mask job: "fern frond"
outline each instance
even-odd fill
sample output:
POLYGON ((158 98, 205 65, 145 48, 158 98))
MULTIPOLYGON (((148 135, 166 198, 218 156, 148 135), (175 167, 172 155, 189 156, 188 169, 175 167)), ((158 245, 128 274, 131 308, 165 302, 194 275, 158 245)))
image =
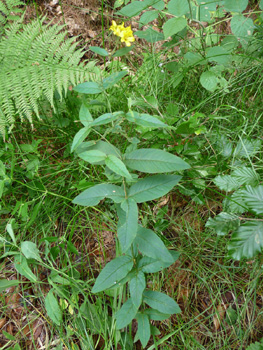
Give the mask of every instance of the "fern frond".
POLYGON ((15 15, 12 15, 12 13, 18 13, 23 11, 17 7, 20 6, 24 6, 25 4, 19 0, 0 0, 0 36, 3 34, 4 30, 5 27, 8 21, 17 19, 15 15))
POLYGON ((44 25, 45 17, 24 25, 18 22, 13 23, 6 31, 4 36, 0 42, 0 79, 0 134, 4 134, 3 129, 7 126, 12 126, 17 115, 23 120, 26 118, 31 124, 33 114, 39 116, 38 103, 44 97, 48 100, 54 109, 53 99, 55 90, 60 94, 61 98, 66 95, 70 84, 76 85, 88 79, 94 70, 94 66, 88 64, 85 67, 85 62, 80 63, 84 53, 83 49, 77 49, 77 43, 74 42, 75 38, 67 40, 64 26, 50 23, 48 25, 44 25))

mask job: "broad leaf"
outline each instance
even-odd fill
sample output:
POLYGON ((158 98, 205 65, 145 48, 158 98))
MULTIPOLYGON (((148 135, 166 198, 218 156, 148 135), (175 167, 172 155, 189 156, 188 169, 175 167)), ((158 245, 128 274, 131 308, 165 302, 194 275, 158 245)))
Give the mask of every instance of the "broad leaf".
POLYGON ((176 314, 181 312, 181 310, 178 304, 171 298, 165 294, 159 292, 153 291, 144 291, 143 296, 143 300, 146 304, 162 313, 167 314, 176 314))
POLYGON ((155 30, 150 27, 151 28, 148 28, 144 31, 136 31, 134 34, 140 38, 145 40, 150 43, 154 43, 159 41, 164 40, 164 36, 163 33, 161 33, 155 30))
POLYGON ((169 13, 178 17, 180 17, 184 15, 189 12, 189 4, 187 0, 179 0, 181 1, 175 0, 170 0, 168 4, 168 8, 167 8, 169 13))
POLYGON ((260 185, 256 187, 246 186, 242 193, 242 196, 246 206, 252 211, 257 214, 263 214, 263 186, 261 185, 260 185))
POLYGON ((128 120, 137 124, 138 125, 145 127, 157 128, 161 127, 161 128, 165 127, 165 128, 169 127, 169 126, 158 119, 154 117, 147 114, 140 114, 136 112, 131 111, 126 114, 127 121, 128 120))
POLYGON ((133 261, 132 257, 128 256, 121 256, 114 259, 107 264, 101 272, 97 278, 92 290, 93 293, 97 293, 109 288, 125 277, 132 268, 133 266, 133 261))
POLYGON ((205 71, 207 72, 203 72, 200 77, 200 82, 203 87, 207 90, 212 92, 216 89, 218 81, 216 76, 215 73, 214 73, 210 71, 205 71))
POLYGON ((133 45, 129 47, 124 47, 116 51, 112 56, 113 57, 120 57, 126 55, 132 50, 133 50, 134 46, 134 45, 133 45))
POLYGON ((125 221, 121 223, 121 224, 118 228, 117 232, 118 238, 119 239, 122 251, 124 253, 129 249, 135 238, 137 233, 138 225, 138 208, 136 203, 133 199, 127 198, 122 204, 122 209, 124 209, 125 215, 125 221))
POLYGON ((105 49, 95 46, 90 46, 89 49, 95 53, 101 56, 105 57, 109 55, 109 54, 105 49))
POLYGON ((206 228, 207 227, 214 229, 218 235, 225 235, 229 233, 231 231, 237 230, 239 226, 240 222, 239 217, 233 214, 230 214, 225 212, 221 212, 220 214, 213 218, 209 218, 206 224, 206 228))
POLYGON ((259 140, 255 140, 241 139, 237 144, 236 148, 234 153, 235 157, 240 158, 249 158, 256 154, 261 148, 261 141, 259 140))
POLYGON ((244 16, 242 14, 234 16, 233 17, 230 24, 231 25, 231 29, 234 35, 240 40, 242 44, 247 42, 248 40, 252 35, 255 28, 254 24, 252 19, 244 16))
POLYGON ((35 243, 29 241, 25 241, 21 243, 21 251, 27 259, 34 259, 41 262, 42 260, 39 254, 39 250, 36 245, 35 243))
POLYGON ((147 347, 146 346, 150 338, 151 333, 150 326, 149 318, 148 318, 147 314, 143 313, 138 313, 136 317, 138 325, 137 335, 143 347, 147 347))
POLYGON ((25 277, 32 282, 36 282, 37 281, 37 277, 35 275, 31 270, 28 265, 27 260, 23 255, 19 255, 14 257, 14 264, 15 268, 21 275, 25 277))
POLYGON ((62 321, 62 312, 57 300, 54 295, 52 290, 50 290, 45 299, 45 307, 47 311, 47 313, 50 318, 56 325, 60 325, 60 324, 62 321))
POLYGON ((0 292, 4 291, 9 288, 15 286, 19 285, 22 282, 18 280, 13 280, 1 279, 0 282, 0 292))
POLYGON ((155 176, 147 177, 140 180, 136 183, 132 185, 128 193, 128 196, 134 199, 138 203, 140 203, 155 199, 163 196, 169 192, 180 180, 182 176, 174 175, 157 175, 155 176))
POLYGON ((112 122, 118 118, 118 114, 111 113, 108 113, 104 114, 92 121, 91 126, 97 126, 104 125, 108 124, 112 122))
POLYGON ((231 57, 227 51, 222 47, 218 46, 214 46, 209 48, 206 53, 206 58, 207 58, 209 62, 215 62, 222 65, 228 65, 231 57))
POLYGON ((149 308, 151 309, 146 309, 144 312, 148 315, 151 320, 160 321, 162 321, 169 318, 170 316, 170 314, 165 314, 155 309, 149 308))
POLYGON ((225 176, 219 175, 213 181, 217 187, 218 187, 222 190, 227 191, 225 192, 230 192, 239 188, 241 184, 240 184, 236 178, 230 175, 223 175, 225 176))
POLYGON ((121 155, 120 151, 114 146, 108 142, 102 141, 100 140, 96 142, 83 143, 77 150, 78 155, 79 154, 86 151, 97 150, 102 152, 106 154, 106 155, 111 154, 116 155, 114 156, 120 157, 121 155))
POLYGON ((169 19, 164 23, 163 28, 163 30, 165 39, 179 32, 185 28, 187 24, 187 20, 183 17, 176 17, 174 18, 169 19))
POLYGON ((119 203, 125 199, 125 195, 124 191, 121 187, 111 184, 99 184, 89 188, 76 197, 73 201, 74 204, 76 204, 84 206, 94 206, 98 204, 101 200, 105 198, 109 198, 113 200, 114 202, 119 203))
POLYGON ((131 323, 131 321, 135 318, 138 309, 133 304, 131 299, 128 299, 122 306, 120 310, 115 314, 116 322, 116 328, 119 329, 126 327, 127 325, 131 323))
POLYGON ((125 164, 132 169, 148 173, 161 173, 177 171, 186 169, 191 168, 185 161, 174 155, 165 151, 157 149, 139 149, 125 155, 125 164))
POLYGON ((102 86, 99 84, 95 82, 87 82, 80 84, 74 87, 73 90, 80 93, 89 94, 97 94, 102 92, 103 90, 102 86))
POLYGON ((240 226, 236 233, 232 235, 230 243, 228 247, 229 253, 232 258, 239 260, 243 257, 250 259, 250 258, 254 257, 257 253, 262 251, 263 245, 263 222, 255 221, 250 221, 240 226))
POLYGON ((91 130, 92 129, 88 126, 86 126, 78 131, 76 135, 74 137, 71 147, 71 152, 73 152, 84 140, 89 134, 91 130))
POLYGON ((108 155, 105 160, 105 163, 109 169, 110 169, 115 173, 121 176, 131 180, 132 178, 131 174, 130 174, 125 165, 119 158, 114 155, 108 155))
POLYGON ((225 198, 224 202, 225 208, 226 206, 226 211, 232 213, 241 214, 248 210, 248 209, 244 202, 243 197, 243 190, 242 188, 234 192, 230 198, 225 198))
POLYGON ((241 185, 245 184, 248 185, 253 185, 251 186, 258 184, 259 178, 258 174, 253 170, 255 169, 249 168, 244 166, 237 169, 231 174, 238 182, 241 185))
POLYGON ((174 260, 168 249, 167 249, 162 241, 152 230, 144 228, 140 226, 139 226, 138 230, 137 235, 134 242, 138 247, 139 251, 140 251, 145 255, 149 257, 153 258, 157 260, 161 260, 168 263, 172 263, 175 261, 174 260))
POLYGON ((102 162, 104 162, 107 155, 104 153, 100 151, 96 150, 91 150, 89 151, 85 151, 81 153, 78 154, 79 157, 84 160, 90 163, 91 164, 96 164, 102 162))
POLYGON ((120 81, 124 76, 128 74, 128 71, 120 71, 122 72, 117 72, 112 74, 108 77, 103 79, 102 82, 103 87, 105 90, 111 87, 120 81))
POLYGON ((124 7, 119 11, 116 13, 119 15, 129 17, 133 17, 139 15, 141 11, 145 9, 148 6, 143 3, 144 2, 137 1, 133 1, 133 2, 129 4, 124 7))
POLYGON ((145 275, 144 274, 142 271, 138 271, 135 276, 136 277, 132 278, 129 284, 130 292, 131 299, 136 308, 138 309, 141 304, 142 300, 142 296, 143 292, 146 287, 145 275))
POLYGON ((139 27, 142 27, 140 26, 145 25, 149 23, 150 22, 151 22, 157 18, 158 18, 159 14, 159 11, 155 10, 153 10, 145 12, 141 15, 139 23, 139 27))
POLYGON ((93 120, 93 119, 88 108, 89 107, 86 107, 84 103, 81 106, 79 113, 79 118, 81 122, 84 126, 89 126, 90 124, 93 120))
POLYGON ((237 12, 242 13, 246 8, 248 4, 248 0, 225 0, 224 3, 224 7, 226 11, 235 12, 237 12))
MULTIPOLYGON (((160 260, 155 259, 145 256, 139 261, 138 268, 142 270, 145 273, 154 273, 160 271, 161 271, 165 268, 169 267, 172 263, 170 262, 164 262, 160 260)), ((178 259, 179 255, 179 253, 178 252, 170 251, 170 253, 173 257, 173 263, 178 259)))

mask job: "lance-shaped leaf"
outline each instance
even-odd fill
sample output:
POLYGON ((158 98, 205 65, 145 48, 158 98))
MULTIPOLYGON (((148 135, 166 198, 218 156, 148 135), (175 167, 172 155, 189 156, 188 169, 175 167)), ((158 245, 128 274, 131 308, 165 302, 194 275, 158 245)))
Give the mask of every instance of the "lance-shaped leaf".
POLYGON ((143 346, 145 348, 150 338, 151 333, 150 326, 149 318, 148 318, 147 314, 143 313, 138 313, 136 317, 138 325, 137 335, 143 346))
POLYGON ((182 170, 190 168, 190 167, 185 161, 174 155, 165 151, 157 149, 139 149, 125 155, 125 164, 132 169, 148 173, 162 173, 182 170))
POLYGON ((89 134, 91 130, 89 126, 86 126, 78 131, 78 132, 74 137, 71 147, 71 152, 73 152, 84 140, 89 134))
POLYGON ((137 203, 141 203, 147 201, 153 200, 157 198, 161 197, 168 193, 180 180, 182 176, 174 175, 154 175, 156 176, 147 177, 140 180, 136 183, 132 185, 128 193, 128 196, 134 199, 137 203))
POLYGON ((160 128, 158 127, 165 128, 169 128, 169 126, 158 119, 154 117, 147 114, 140 114, 136 112, 131 111, 126 114, 126 116, 127 120, 141 126, 155 128, 160 128))
POLYGON ((109 169, 110 169, 115 173, 128 179, 132 179, 132 177, 125 165, 119 158, 114 155, 108 155, 105 160, 105 163, 109 169))
MULTIPOLYGON (((99 151, 107 155, 111 154, 117 156, 117 157, 121 157, 121 154, 119 150, 114 146, 108 142, 103 141, 99 140, 100 141, 93 141, 85 142, 80 145, 76 151, 78 155, 79 155, 84 152, 93 150, 99 151)), ((104 163, 103 161, 102 164, 104 163)))
POLYGON ((21 250, 24 255, 27 259, 34 259, 38 261, 42 262, 42 260, 39 254, 39 250, 36 245, 35 243, 29 241, 25 241, 21 243, 21 250))
POLYGON ((73 90, 80 93, 89 94, 97 94, 102 92, 103 90, 103 88, 99 83, 95 82, 87 82, 80 84, 74 87, 73 90))
POLYGON ((45 299, 45 307, 47 311, 47 313, 50 318, 56 325, 60 325, 60 324, 62 320, 62 312, 57 300, 54 295, 52 290, 50 290, 45 299))
POLYGON ((14 263, 15 268, 20 274, 28 279, 32 282, 36 282, 37 281, 37 277, 35 275, 31 270, 28 265, 27 260, 23 255, 17 255, 19 256, 15 256, 14 263))
POLYGON ((114 259, 107 264, 103 269, 96 280, 96 281, 92 289, 92 293, 97 293, 113 286, 119 281, 125 277, 133 267, 133 260, 131 256, 121 256, 114 259))
POLYGON ((112 74, 108 77, 103 79, 102 83, 103 87, 105 90, 111 87, 120 81, 124 76, 128 74, 128 71, 120 71, 122 72, 117 72, 112 74))
POLYGON ((143 292, 146 287, 145 275, 144 274, 142 271, 138 271, 135 276, 136 277, 132 278, 129 284, 130 292, 131 299, 136 308, 138 309, 141 304, 142 300, 142 296, 143 292))
POLYGON ((136 237, 134 241, 135 244, 138 245, 138 248, 143 254, 158 260, 161 260, 168 263, 172 263, 175 261, 174 260, 168 249, 167 249, 162 241, 152 230, 144 228, 140 226, 139 225, 136 237))
POLYGON ((145 273, 154 273, 163 270, 163 269, 168 267, 178 259, 180 254, 177 252, 173 251, 169 251, 173 258, 173 262, 166 262, 159 260, 154 259, 146 256, 142 258, 139 262, 138 267, 140 269, 145 273))
POLYGON ((149 308, 151 309, 146 309, 144 312, 148 315, 151 320, 161 321, 169 318, 170 316, 170 314, 166 314, 162 313, 159 311, 155 309, 149 308))
POLYGON ((143 296, 143 300, 146 304, 162 313, 167 314, 176 314, 181 312, 181 310, 178 304, 171 298, 165 294, 159 292, 153 291, 144 291, 143 296))
POLYGON ((261 185, 260 185, 256 187, 248 186, 243 190, 242 195, 244 201, 247 207, 252 211, 257 214, 263 214, 263 186, 261 185))
POLYGON ((92 121, 91 126, 96 126, 105 125, 112 122, 118 118, 119 114, 109 113, 105 113, 107 114, 104 114, 92 121))
POLYGON ((138 309, 135 307, 131 299, 128 299, 122 306, 120 310, 115 314, 116 322, 116 328, 119 329, 126 327, 135 317, 138 309))
POLYGON ((15 286, 19 285, 22 282, 18 280, 13 280, 1 279, 0 282, 0 292, 4 291, 9 288, 15 286))
POLYGON ((125 219, 122 219, 120 226, 117 231, 118 239, 119 239, 122 251, 124 253, 129 249, 135 238, 137 233, 138 225, 138 208, 136 203, 133 199, 127 198, 122 204, 122 209, 125 213, 125 219))
POLYGON ((93 119, 89 110, 87 106, 84 105, 86 104, 82 104, 79 112, 79 118, 81 122, 84 126, 89 126, 90 124, 93 120, 93 119))
POLYGON ((113 200, 114 202, 119 203, 125 199, 125 195, 124 191, 121 187, 111 184, 99 184, 89 188, 76 197, 73 201, 74 204, 76 204, 84 206, 94 206, 98 204, 101 200, 105 198, 109 198, 113 200))
POLYGON ((262 251, 263 245, 263 222, 255 221, 249 221, 239 227, 237 231, 232 235, 230 243, 228 246, 229 254, 232 257, 237 260, 239 260, 244 257, 249 259, 255 256, 257 253, 262 251))
POLYGON ((91 164, 96 164, 102 162, 104 162, 107 155, 104 153, 98 150, 91 150, 89 151, 85 151, 78 154, 79 157, 84 160, 90 163, 91 164))

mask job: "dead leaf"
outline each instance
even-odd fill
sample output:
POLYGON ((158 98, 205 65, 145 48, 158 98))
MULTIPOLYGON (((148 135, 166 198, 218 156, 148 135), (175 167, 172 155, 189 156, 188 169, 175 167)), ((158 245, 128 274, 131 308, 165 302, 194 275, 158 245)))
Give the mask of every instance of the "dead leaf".
POLYGON ((215 330, 218 330, 220 327, 220 325, 225 315, 227 307, 229 307, 225 304, 223 303, 219 305, 218 305, 217 309, 217 313, 215 314, 213 318, 213 322, 215 330))
POLYGON ((6 318, 2 318, 1 320, 0 318, 0 330, 6 323, 6 318))

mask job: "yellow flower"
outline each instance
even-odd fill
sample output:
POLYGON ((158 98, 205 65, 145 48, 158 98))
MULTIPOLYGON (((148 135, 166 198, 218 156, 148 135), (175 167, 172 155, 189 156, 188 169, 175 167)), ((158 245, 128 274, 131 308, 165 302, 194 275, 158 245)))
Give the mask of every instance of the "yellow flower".
POLYGON ((135 40, 134 35, 133 37, 133 32, 130 26, 126 28, 124 26, 124 21, 121 25, 117 25, 115 21, 113 19, 112 24, 113 25, 109 28, 115 35, 120 37, 121 38, 121 42, 123 42, 127 45, 125 46, 131 46, 131 42, 134 42, 135 40))

